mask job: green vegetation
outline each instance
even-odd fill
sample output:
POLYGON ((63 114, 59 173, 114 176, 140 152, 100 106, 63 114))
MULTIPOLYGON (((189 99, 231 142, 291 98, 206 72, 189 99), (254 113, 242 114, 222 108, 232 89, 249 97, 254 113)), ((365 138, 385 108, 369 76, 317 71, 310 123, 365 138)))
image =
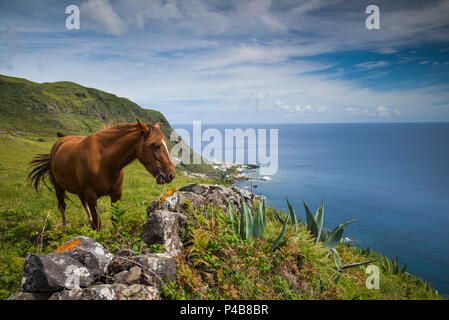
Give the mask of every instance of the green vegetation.
POLYGON ((144 109, 129 100, 96 89, 88 88, 69 82, 45 83, 41 84, 22 79, 0 75, 0 128, 12 131, 23 131, 41 135, 55 136, 58 132, 67 135, 84 135, 98 130, 109 124, 125 122, 135 122, 136 117, 149 123, 160 122, 163 132, 169 136, 171 129, 169 123, 159 111, 144 109))
POLYGON ((252 221, 257 221, 256 215, 264 216, 264 237, 246 236, 249 231, 244 227, 244 238, 240 232, 242 228, 237 226, 239 218, 234 210, 229 214, 217 208, 190 208, 188 214, 187 231, 183 238, 185 249, 178 261, 179 267, 176 281, 164 285, 164 296, 168 299, 441 299, 435 291, 420 280, 408 274, 389 272, 382 268, 380 255, 370 251, 368 256, 381 271, 379 290, 369 290, 365 284, 367 277, 363 263, 367 257, 361 250, 340 242, 336 248, 342 260, 347 261, 350 268, 337 269, 328 254, 329 250, 323 247, 321 242, 317 242, 305 225, 298 223, 295 230, 294 225, 290 223, 290 215, 281 213, 272 208, 266 208, 265 215, 259 215, 259 207, 255 204, 256 212, 252 221), (273 239, 279 238, 281 216, 283 216, 284 242, 278 249, 273 251, 273 239))
MULTIPOLYGON (((264 235, 264 231, 266 226, 266 209, 264 199, 258 204, 256 213, 253 219, 248 205, 244 199, 242 201, 242 211, 240 214, 240 224, 235 213, 235 210, 230 201, 228 206, 230 218, 231 218, 232 226, 236 234, 240 235, 241 239, 246 239, 255 238, 262 239, 264 235)), ((286 243, 282 240, 285 233, 289 218, 287 217, 283 223, 283 227, 281 231, 272 245, 272 249, 275 250, 286 243)))
MULTIPOLYGON (((142 109, 126 99, 67 82, 37 84, 23 79, 0 76, 0 171, 1 188, 0 199, 0 299, 6 299, 20 287, 25 253, 50 253, 70 238, 81 235, 92 238, 114 252, 122 248, 132 248, 137 254, 144 251, 161 252, 164 248, 159 245, 147 246, 138 238, 147 217, 145 208, 167 191, 192 183, 227 183, 227 175, 216 175, 216 179, 192 179, 180 174, 168 185, 159 185, 137 160, 125 169, 122 200, 111 207, 109 198, 99 198, 98 207, 103 223, 102 231, 96 232, 90 229, 85 211, 76 197, 70 194, 66 212, 68 226, 63 227, 55 195, 43 187, 39 195, 27 184, 28 163, 38 153, 48 153, 59 136, 71 134, 88 134, 110 123, 132 121, 137 117, 148 122, 160 121, 166 136, 172 130, 160 112, 142 109)), ((243 215, 234 211, 230 214, 211 206, 204 208, 195 208, 187 200, 184 204, 188 219, 186 229, 181 235, 185 248, 178 262, 178 273, 175 281, 164 285, 163 295, 167 299, 441 299, 429 284, 407 273, 406 266, 400 267, 397 259, 391 260, 368 249, 359 249, 341 241, 344 228, 348 223, 339 226, 331 232, 323 230, 324 204, 312 215, 306 204, 306 224, 301 223, 289 202, 289 212, 285 213, 257 202, 252 205, 257 209, 254 215, 245 204, 243 215), (374 260, 373 264, 381 270, 380 290, 368 290, 365 285, 366 278, 364 262, 374 260), (335 256, 346 264, 337 263, 335 256)), ((210 167, 206 165, 176 167, 178 171, 183 170, 210 171, 210 167)))

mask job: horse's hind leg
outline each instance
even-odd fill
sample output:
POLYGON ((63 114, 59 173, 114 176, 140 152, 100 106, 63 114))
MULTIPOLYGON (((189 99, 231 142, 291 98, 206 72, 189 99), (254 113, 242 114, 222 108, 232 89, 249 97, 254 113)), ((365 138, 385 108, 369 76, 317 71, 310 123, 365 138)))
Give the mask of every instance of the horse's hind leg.
POLYGON ((55 192, 57 197, 58 203, 58 209, 60 210, 62 217, 63 226, 66 227, 66 220, 65 211, 66 207, 65 198, 65 190, 60 187, 61 186, 55 185, 55 192))
POLYGON ((88 218, 89 225, 93 228, 94 228, 92 218, 91 212, 89 206, 88 207, 86 199, 85 197, 80 195, 79 197, 82 204, 87 214, 88 218))
POLYGON ((92 226, 94 230, 100 230, 101 226, 101 221, 97 208, 97 195, 93 192, 88 192, 90 191, 86 192, 86 198, 87 204, 90 210, 90 212, 92 216, 92 226))

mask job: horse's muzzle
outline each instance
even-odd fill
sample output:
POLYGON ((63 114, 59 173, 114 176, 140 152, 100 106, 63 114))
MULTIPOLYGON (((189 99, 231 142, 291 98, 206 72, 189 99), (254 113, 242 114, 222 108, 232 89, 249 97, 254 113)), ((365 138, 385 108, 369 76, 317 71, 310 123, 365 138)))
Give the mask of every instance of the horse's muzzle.
POLYGON ((163 172, 159 172, 157 176, 156 175, 156 180, 157 184, 160 184, 169 183, 175 178, 175 174, 174 173, 170 173, 166 174, 163 172))

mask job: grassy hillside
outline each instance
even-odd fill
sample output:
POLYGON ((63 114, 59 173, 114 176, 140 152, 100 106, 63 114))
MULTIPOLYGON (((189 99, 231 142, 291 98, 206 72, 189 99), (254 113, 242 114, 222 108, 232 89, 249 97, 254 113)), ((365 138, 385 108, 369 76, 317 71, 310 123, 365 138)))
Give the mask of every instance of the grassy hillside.
MULTIPOLYGON (((159 122, 170 147, 175 143, 168 139, 173 130, 165 117, 159 111, 144 109, 127 99, 92 88, 87 88, 73 82, 37 83, 24 79, 0 75, 0 130, 14 132, 24 132, 42 136, 56 136, 57 132, 66 135, 86 135, 101 129, 108 125, 126 122, 136 122, 136 118, 140 118, 144 122, 153 124, 159 122)), ((211 167, 205 164, 187 164, 182 166, 186 171, 201 172, 211 172, 211 167)))
POLYGON ((127 99, 95 89, 87 88, 72 82, 37 83, 22 79, 0 75, 0 128, 16 131, 24 131, 41 135, 55 135, 58 131, 68 135, 80 134, 84 135, 98 130, 109 124, 125 122, 135 122, 136 116, 148 123, 161 122, 161 127, 165 134, 169 135, 172 130, 166 118, 158 111, 144 109, 127 99))

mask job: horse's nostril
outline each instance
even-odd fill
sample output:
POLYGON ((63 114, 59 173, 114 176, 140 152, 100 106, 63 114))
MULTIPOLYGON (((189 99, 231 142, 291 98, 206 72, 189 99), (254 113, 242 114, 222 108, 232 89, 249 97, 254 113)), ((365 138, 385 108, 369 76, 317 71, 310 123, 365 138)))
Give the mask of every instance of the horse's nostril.
POLYGON ((173 173, 171 173, 168 175, 169 181, 171 181, 175 178, 175 174, 173 173))

